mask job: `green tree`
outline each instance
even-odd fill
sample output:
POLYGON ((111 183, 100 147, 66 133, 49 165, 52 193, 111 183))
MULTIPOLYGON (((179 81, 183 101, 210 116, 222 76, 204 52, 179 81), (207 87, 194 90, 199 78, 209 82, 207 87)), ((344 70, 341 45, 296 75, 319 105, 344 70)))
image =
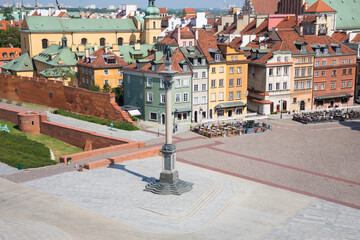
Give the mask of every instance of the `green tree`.
POLYGON ((103 87, 103 92, 108 93, 112 92, 111 91, 111 86, 106 82, 103 87))
POLYGON ((5 20, 13 20, 15 19, 13 15, 12 14, 12 8, 5 8, 4 10, 4 14, 5 20))
POLYGON ((91 85, 89 88, 90 91, 100 92, 100 86, 96 85, 91 85))
POLYGON ((11 26, 6 29, 5 34, 7 35, 8 43, 7 45, 11 44, 14 47, 21 47, 20 34, 20 32, 18 28, 11 26))
POLYGON ((119 106, 123 106, 124 105, 124 101, 123 88, 122 86, 118 87, 112 89, 112 93, 115 93, 115 98, 116 102, 119 106))

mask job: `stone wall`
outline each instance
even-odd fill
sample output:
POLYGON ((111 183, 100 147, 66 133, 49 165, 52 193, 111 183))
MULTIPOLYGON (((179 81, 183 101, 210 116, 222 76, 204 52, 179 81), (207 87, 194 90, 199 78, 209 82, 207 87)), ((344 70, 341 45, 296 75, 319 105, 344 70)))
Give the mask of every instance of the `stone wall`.
POLYGON ((109 119, 115 121, 134 123, 125 111, 118 106, 115 101, 115 95, 90 91, 84 89, 65 86, 61 81, 49 80, 45 79, 16 76, 12 76, 0 74, 0 98, 10 99, 11 100, 38 104, 82 114, 105 119, 109 119))

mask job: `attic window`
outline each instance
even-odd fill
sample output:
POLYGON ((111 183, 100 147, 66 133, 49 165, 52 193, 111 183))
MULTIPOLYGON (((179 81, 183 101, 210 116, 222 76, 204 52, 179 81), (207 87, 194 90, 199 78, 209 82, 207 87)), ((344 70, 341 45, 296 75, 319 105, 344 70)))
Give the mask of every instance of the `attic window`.
POLYGON ((215 54, 215 61, 220 61, 220 54, 215 54))
POLYGON ((12 58, 16 57, 15 56, 13 52, 10 52, 10 57, 12 58))
POLYGON ((137 63, 137 68, 139 71, 140 67, 140 63, 137 63))
POLYGON ((202 59, 201 60, 201 64, 204 65, 206 64, 206 59, 204 58, 202 59))
POLYGON ((151 69, 152 71, 156 71, 156 65, 152 65, 151 69))
POLYGON ((105 60, 107 64, 116 64, 116 59, 112 57, 110 58, 106 58, 105 60))
POLYGON ((2 54, 4 58, 7 58, 8 57, 7 53, 4 53, 2 54))
POLYGON ((183 71, 185 72, 189 71, 188 65, 184 64, 183 67, 183 71))

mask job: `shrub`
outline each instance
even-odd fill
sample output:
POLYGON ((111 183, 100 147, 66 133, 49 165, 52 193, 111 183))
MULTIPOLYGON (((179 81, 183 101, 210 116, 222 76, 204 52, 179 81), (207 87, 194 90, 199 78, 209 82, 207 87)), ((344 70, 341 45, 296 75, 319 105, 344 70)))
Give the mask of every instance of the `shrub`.
POLYGON ((135 131, 140 129, 132 124, 124 122, 118 122, 106 119, 97 118, 89 116, 77 114, 67 111, 66 111, 62 109, 59 109, 54 111, 55 114, 59 114, 60 115, 77 119, 89 122, 96 123, 101 125, 105 125, 110 127, 112 122, 113 122, 113 128, 122 129, 122 130, 131 131, 135 131))
POLYGON ((90 91, 100 92, 100 86, 96 85, 91 85, 89 88, 90 91))

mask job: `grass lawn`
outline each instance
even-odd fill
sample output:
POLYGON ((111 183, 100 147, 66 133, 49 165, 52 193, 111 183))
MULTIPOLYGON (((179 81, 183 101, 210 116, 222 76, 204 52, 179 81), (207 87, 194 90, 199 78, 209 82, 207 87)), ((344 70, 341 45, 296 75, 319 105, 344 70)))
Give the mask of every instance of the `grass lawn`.
MULTIPOLYGON (((21 106, 37 109, 41 110, 50 111, 54 110, 55 109, 46 106, 40 105, 35 104, 31 103, 16 101, 11 101, 13 105, 21 104, 21 106)), ((0 99, 0 102, 6 102, 9 100, 1 98, 3 99, 0 99)))
MULTIPOLYGON (((11 135, 24 137, 37 143, 43 144, 43 145, 52 150, 55 156, 56 161, 59 161, 59 157, 65 155, 81 152, 83 151, 82 149, 72 146, 68 144, 42 134, 29 134, 23 133, 16 129, 15 124, 10 123, 3 121, 0 120, 0 123, 3 127, 6 123, 11 133, 12 134, 7 134, 7 136, 11 135)), ((0 141, 1 149, 3 149, 7 150, 9 146, 5 145, 1 145, 1 139, 0 141)), ((49 155, 49 159, 52 163, 56 163, 57 162, 52 161, 49 155)), ((1 161, 11 166, 13 166, 1 160, 1 157, 0 160, 1 161)), ((19 150, 21 153, 22 149, 21 148, 17 150, 19 150)), ((25 166, 24 164, 24 168, 30 168, 25 166)), ((3 139, 2 137, 2 141, 6 141, 3 139)), ((18 168, 18 165, 14 166, 18 168)), ((35 157, 37 154, 36 152, 35 157)))
POLYGON ((102 125, 111 126, 111 123, 113 123, 113 127, 115 128, 124 130, 129 131, 135 131, 140 129, 134 125, 130 123, 124 122, 116 122, 111 120, 98 118, 84 115, 72 113, 73 112, 66 111, 62 109, 59 109, 54 111, 54 114, 58 114, 64 116, 73 118, 89 122, 91 122, 102 125))

